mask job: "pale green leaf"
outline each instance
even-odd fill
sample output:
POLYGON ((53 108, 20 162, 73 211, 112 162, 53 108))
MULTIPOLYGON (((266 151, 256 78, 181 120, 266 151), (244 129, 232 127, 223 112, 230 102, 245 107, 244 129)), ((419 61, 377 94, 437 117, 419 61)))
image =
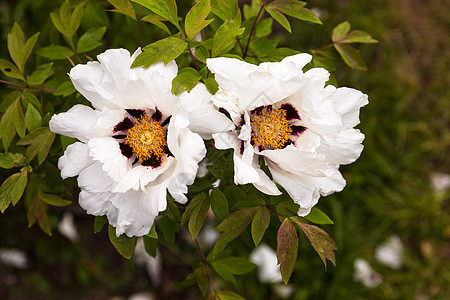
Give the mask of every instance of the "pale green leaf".
POLYGON ((66 47, 58 45, 53 45, 52 43, 52 45, 42 48, 36 51, 36 54, 43 57, 47 58, 51 60, 56 60, 67 59, 67 57, 72 57, 74 54, 72 50, 66 47))
POLYGON ((30 103, 28 103, 28 106, 25 115, 25 123, 26 129, 30 132, 35 129, 41 126, 42 124, 42 118, 38 110, 30 103))
POLYGON ((227 20, 231 19, 235 17, 237 13, 239 8, 237 0, 211 0, 211 9, 213 13, 223 20, 227 20))
POLYGON ((197 33, 199 32, 213 21, 213 19, 209 20, 205 20, 207 17, 211 9, 210 0, 200 0, 197 4, 193 6, 186 16, 185 21, 185 29, 188 40, 192 40, 197 33))
POLYGON ((147 14, 149 15, 144 16, 141 20, 152 24, 156 26, 164 31, 168 34, 170 35, 171 34, 169 29, 168 28, 162 21, 166 20, 165 19, 156 14, 152 13, 147 14))
POLYGON ((167 20, 173 24, 179 29, 181 29, 178 21, 177 12, 177 8, 175 0, 132 0, 132 1, 141 5, 149 9, 167 20))
POLYGON ((53 93, 57 96, 61 96, 66 97, 76 92, 76 90, 73 84, 70 80, 68 80, 59 85, 55 93, 53 93))
POLYGON ((14 23, 12 30, 7 37, 7 44, 10 55, 12 59, 18 67, 20 74, 23 74, 26 61, 27 61, 36 42, 39 35, 39 33, 37 33, 31 37, 25 42, 25 37, 23 31, 17 23, 14 23))
POLYGON ((378 41, 374 39, 366 32, 359 30, 355 30, 353 31, 352 31, 341 39, 340 41, 339 39, 339 43, 378 43, 378 41))
POLYGON ((240 27, 241 23, 241 17, 239 9, 235 17, 229 21, 225 21, 219 28, 216 33, 213 39, 212 58, 218 56, 227 52, 233 48, 236 42, 236 36, 240 35, 243 32, 240 27))
POLYGON ((104 35, 106 31, 107 27, 101 27, 97 28, 93 28, 89 29, 86 33, 82 35, 78 41, 77 46, 77 52, 80 53, 87 52, 92 50, 102 45, 100 41, 104 35))
POLYGON ((24 76, 22 75, 21 74, 19 70, 14 64, 7 60, 3 59, 0 58, 0 69, 4 75, 5 75, 12 78, 18 79, 24 81, 24 76))
POLYGON ((251 228, 251 232, 252 236, 255 246, 258 246, 265 232, 269 225, 270 221, 270 214, 268 209, 264 206, 262 206, 257 212, 254 217, 252 223, 251 228))
POLYGON ((8 207, 12 202, 14 206, 19 200, 22 196, 26 186, 28 179, 28 173, 26 168, 23 168, 21 171, 12 175, 5 180, 0 187, 0 211, 3 213, 8 207))
POLYGON ((274 19, 281 25, 290 33, 292 32, 292 30, 290 24, 288 20, 280 11, 275 8, 268 6, 266 6, 265 9, 272 17, 274 19))
POLYGON ((198 71, 192 68, 188 67, 187 67, 180 70, 177 76, 173 79, 172 84, 172 93, 176 95, 180 94, 181 92, 186 91, 190 92, 197 84, 201 78, 201 76, 198 72, 198 71))
POLYGON ((116 11, 123 14, 128 16, 136 20, 136 17, 134 9, 130 1, 128 0, 108 0, 108 2, 112 4, 116 9, 115 11, 116 11))
POLYGON ((139 55, 133 63, 132 67, 142 66, 146 68, 156 62, 163 60, 165 64, 175 59, 185 50, 187 46, 187 42, 179 38, 173 37, 168 37, 158 41, 147 46, 143 48, 143 52, 139 55))
POLYGON ((0 153, 0 168, 7 169, 8 169, 24 165, 24 164, 28 163, 28 161, 25 156, 19 153, 0 153))
POLYGON ((27 78, 27 84, 31 86, 37 86, 43 84, 47 78, 51 76, 54 72, 52 68, 53 64, 53 62, 47 64, 41 65, 29 76, 27 78))
POLYGON ((323 212, 319 209, 315 207, 313 207, 310 213, 306 216, 304 218, 313 223, 318 224, 324 225, 325 224, 334 224, 334 222, 323 212))
POLYGON ((340 40, 350 31, 351 27, 350 23, 347 21, 343 21, 345 22, 340 23, 333 29, 332 34, 332 38, 333 42, 337 42, 340 40))

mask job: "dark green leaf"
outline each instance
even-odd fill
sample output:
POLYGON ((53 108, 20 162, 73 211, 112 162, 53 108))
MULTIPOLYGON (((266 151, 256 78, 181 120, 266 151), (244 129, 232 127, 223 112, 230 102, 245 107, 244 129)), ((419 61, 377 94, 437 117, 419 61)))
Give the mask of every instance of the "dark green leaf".
POLYGON ((296 230, 294 226, 290 220, 286 218, 281 225, 278 231, 277 236, 277 247, 276 252, 278 263, 280 266, 280 270, 282 277, 284 283, 287 284, 291 275, 296 262, 298 249, 298 238, 296 230))
POLYGON ((37 69, 37 70, 33 72, 30 76, 27 77, 27 84, 31 86, 37 86, 43 84, 47 78, 51 76, 54 72, 52 69, 53 63, 54 62, 42 65, 40 65, 37 69))
MULTIPOLYGON (((17 91, 12 91, 4 96, 0 102, 0 113, 4 113, 10 106, 11 105, 15 102, 17 98, 20 98, 21 94, 21 92, 17 91)), ((1 133, 0 135, 1 138, 1 133)), ((1 132, 1 129, 0 131, 1 132)))
POLYGON ((288 48, 278 48, 271 52, 267 57, 268 60, 274 62, 278 62, 287 57, 290 56, 300 53, 301 52, 288 48))
POLYGON ((101 27, 97 28, 93 28, 89 29, 86 33, 82 35, 78 41, 77 46, 77 52, 80 53, 87 52, 92 50, 102 45, 100 41, 104 35, 106 31, 107 27, 101 27))
POLYGON ((23 91, 21 95, 21 97, 22 103, 24 107, 28 107, 28 104, 32 104, 34 107, 35 108, 40 111, 41 107, 41 104, 39 100, 35 95, 30 93, 27 91, 23 91))
POLYGON ((66 47, 58 45, 53 45, 52 43, 52 45, 42 48, 36 51, 36 54, 43 57, 53 60, 67 59, 67 57, 72 57, 74 54, 72 50, 66 47))
POLYGON ((175 203, 172 197, 168 194, 167 197, 167 205, 166 210, 162 212, 162 215, 164 215, 171 219, 173 221, 178 223, 179 221, 180 223, 180 212, 178 207, 175 203))
POLYGON ((211 0, 211 9, 213 13, 223 20, 228 20, 234 18, 239 8, 237 0, 211 0))
POLYGON ((206 19, 211 9, 210 0, 199 0, 197 4, 193 6, 186 16, 185 21, 185 27, 187 38, 190 40, 192 40, 196 34, 211 23, 215 19, 207 20, 206 19))
POLYGON ((180 70, 179 71, 178 75, 173 79, 172 84, 172 93, 176 95, 180 94, 181 92, 186 91, 190 92, 197 84, 201 78, 201 76, 198 72, 198 71, 190 67, 187 67, 180 70))
POLYGON ((335 49, 336 49, 346 64, 350 67, 356 69, 362 70, 366 70, 367 68, 365 64, 365 63, 360 55, 358 50, 348 45, 344 44, 334 44, 335 49))
POLYGON ((198 286, 203 295, 205 295, 206 291, 208 287, 209 283, 206 267, 204 263, 201 263, 199 267, 194 271, 194 275, 198 286))
MULTIPOLYGON (((20 98, 18 96, 15 101, 10 105, 3 115, 0 124, 0 135, 3 139, 3 144, 6 150, 9 146, 17 131, 23 137, 25 132, 25 120, 20 102, 20 98)), ((21 94, 16 94, 13 96, 17 96, 21 94)))
POLYGON ((374 39, 366 32, 359 30, 354 30, 348 34, 340 40, 339 39, 339 43, 377 43, 378 41, 374 39))
POLYGON ((211 198, 211 208, 218 222, 222 222, 229 214, 228 203, 226 197, 222 192, 220 189, 216 188, 214 189, 213 189, 210 196, 211 198))
POLYGON ((175 242, 175 234, 179 231, 178 227, 178 223, 176 223, 172 221, 167 217, 162 217, 158 222, 158 226, 159 230, 162 234, 162 237, 168 244, 173 246, 175 242))
POLYGON ((268 36, 272 31, 273 18, 267 18, 266 19, 262 19, 260 22, 259 20, 255 30, 255 37, 260 38, 268 36))
POLYGON ((72 203, 71 201, 62 199, 61 197, 56 195, 43 193, 39 193, 41 194, 39 195, 42 201, 50 205, 54 206, 63 207, 68 205, 72 203))
POLYGON ((29 207, 28 208, 27 214, 28 222, 28 227, 31 227, 36 221, 37 220, 40 227, 44 232, 50 236, 52 235, 49 221, 46 209, 46 205, 40 198, 38 194, 32 201, 29 207))
POLYGON ((228 21, 226 21, 220 26, 215 35, 213 39, 212 57, 216 57, 229 51, 233 48, 236 42, 236 36, 242 34, 245 29, 240 28, 241 22, 241 15, 239 9, 234 18, 228 21))
POLYGON ((255 264, 252 263, 245 259, 241 257, 228 257, 212 261, 211 264, 216 272, 223 278, 233 283, 235 283, 234 275, 240 275, 245 274, 251 272, 255 268, 255 264))
POLYGON ((109 225, 108 235, 111 242, 119 253, 125 258, 129 259, 133 256, 135 249, 137 240, 136 237, 129 237, 124 234, 118 236, 117 237, 115 228, 111 225, 109 225))
POLYGON ((281 25, 290 33, 292 32, 290 24, 288 20, 280 11, 275 8, 268 6, 266 6, 265 9, 272 17, 274 19, 281 25))
POLYGON ((94 234, 97 233, 101 231, 103 227, 107 222, 108 221, 106 216, 95 216, 94 223, 94 234))
POLYGON ((255 42, 255 55, 258 57, 264 57, 274 51, 278 43, 278 40, 261 39, 255 42))
POLYGON ((217 291, 217 299, 224 300, 244 300, 246 299, 237 294, 231 291, 217 291))
POLYGON ((335 256, 334 251, 338 249, 335 242, 327 232, 316 226, 308 224, 302 223, 298 217, 291 218, 302 230, 308 238, 316 252, 318 253, 326 268, 326 259, 330 260, 336 267, 335 256))
POLYGON ((283 13, 301 20, 311 22, 317 24, 323 24, 320 20, 312 11, 308 9, 303 7, 295 10, 291 10, 282 8, 277 8, 283 13))
POLYGON ((170 32, 168 28, 162 21, 166 20, 165 19, 153 13, 150 13, 141 19, 141 21, 144 21, 152 24, 156 26, 164 31, 170 35, 170 32))
POLYGON ((175 0, 132 0, 132 1, 141 5, 149 9, 167 20, 173 24, 179 29, 180 29, 177 16, 177 8, 175 0))
POLYGON ((252 237, 256 247, 257 247, 265 233, 265 232, 269 225, 270 221, 270 214, 268 209, 264 206, 262 206, 257 212, 254 217, 252 222, 251 231, 252 237))
POLYGON ((40 114, 36 108, 30 103, 28 103, 28 106, 25 115, 25 123, 26 129, 30 132, 35 129, 41 126, 42 124, 42 119, 40 114))
POLYGON ((324 225, 325 224, 334 224, 334 222, 323 212, 319 209, 315 207, 313 207, 310 213, 306 216, 304 218, 311 222, 318 224, 324 225))
POLYGON ((24 77, 20 72, 19 70, 14 64, 7 60, 3 59, 0 58, 0 69, 4 75, 5 75, 12 78, 18 79, 24 81, 24 77))
POLYGON ((11 203, 14 205, 19 201, 22 196, 26 186, 28 179, 28 169, 23 167, 21 171, 10 176, 4 181, 0 187, 0 211, 3 213, 10 204, 11 203))
POLYGON ((75 88, 70 80, 68 80, 59 85, 56 92, 54 94, 57 96, 61 96, 66 97, 76 92, 75 88))
POLYGON ((19 153, 0 153, 0 168, 7 169, 8 169, 24 165, 24 164, 28 163, 28 162, 25 156, 19 153))
POLYGON ((71 44, 72 42, 72 38, 75 33, 80 25, 83 13, 83 8, 84 4, 83 2, 76 6, 72 12, 70 1, 66 0, 61 6, 58 10, 50 13, 50 17, 56 29, 61 33, 68 39, 71 44))
POLYGON ((155 257, 156 257, 156 252, 158 240, 154 238, 152 238, 148 236, 143 236, 144 246, 146 251, 150 256, 155 257))
POLYGON ((12 59, 18 67, 20 74, 23 74, 26 61, 27 61, 36 42, 39 35, 39 33, 37 33, 31 37, 25 42, 25 37, 23 31, 17 23, 14 24, 10 33, 8 33, 7 40, 7 44, 10 55, 12 59))
POLYGON ((348 21, 344 21, 336 26, 333 30, 332 33, 332 38, 333 42, 337 42, 340 40, 350 31, 351 27, 350 23, 348 21))
POLYGON ((202 227, 207 215, 210 205, 210 199, 207 193, 202 193, 193 198, 191 201, 194 202, 194 199, 196 199, 196 205, 193 209, 192 213, 189 219, 188 228, 192 240, 195 240, 198 233, 202 227))
POLYGON ((140 54, 133 63, 132 67, 137 67, 142 66, 146 68, 156 62, 163 60, 165 64, 175 59, 185 50, 187 46, 187 42, 179 38, 173 37, 168 37, 158 41, 147 46, 143 48, 143 53, 140 54))
POLYGON ((31 132, 26 136, 17 142, 17 145, 29 145, 26 151, 26 156, 27 154, 28 159, 33 160, 34 156, 38 155, 38 161, 41 165, 47 156, 53 143, 55 136, 55 134, 48 129, 50 128, 45 127, 41 127, 36 129, 31 132))
POLYGON ((115 11, 121 13, 130 17, 136 20, 136 17, 134 9, 130 1, 128 0, 108 0, 108 2, 112 4, 116 9, 115 11))

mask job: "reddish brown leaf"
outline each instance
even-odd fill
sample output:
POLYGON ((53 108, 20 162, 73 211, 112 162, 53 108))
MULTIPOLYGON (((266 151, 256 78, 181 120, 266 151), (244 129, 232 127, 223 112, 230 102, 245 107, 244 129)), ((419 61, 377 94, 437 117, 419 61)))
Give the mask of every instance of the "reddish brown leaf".
POLYGON ((296 230, 289 218, 286 218, 283 222, 278 231, 277 238, 277 248, 276 253, 278 261, 278 264, 280 264, 280 270, 282 277, 284 283, 287 284, 291 275, 296 262, 298 249, 298 238, 296 230))

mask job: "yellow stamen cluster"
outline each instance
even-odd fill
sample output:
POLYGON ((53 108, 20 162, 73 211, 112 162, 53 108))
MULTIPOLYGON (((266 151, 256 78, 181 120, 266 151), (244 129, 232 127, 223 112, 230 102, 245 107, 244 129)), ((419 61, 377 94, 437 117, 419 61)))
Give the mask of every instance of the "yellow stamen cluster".
POLYGON ((131 146, 138 159, 143 161, 151 157, 160 157, 164 154, 164 149, 167 145, 167 132, 166 128, 162 127, 159 123, 152 120, 150 116, 145 115, 140 118, 136 120, 137 122, 134 127, 128 130, 126 134, 125 141, 127 143, 131 146))
POLYGON ((286 111, 282 109, 278 109, 264 108, 260 114, 253 114, 250 121, 252 130, 252 144, 257 147, 261 146, 268 150, 281 149, 287 142, 292 131, 291 125, 289 125, 286 119, 286 111))

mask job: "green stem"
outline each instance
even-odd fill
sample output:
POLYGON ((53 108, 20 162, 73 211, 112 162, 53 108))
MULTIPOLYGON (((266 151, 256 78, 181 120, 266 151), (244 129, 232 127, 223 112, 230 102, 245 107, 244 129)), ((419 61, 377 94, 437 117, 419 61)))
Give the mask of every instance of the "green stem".
POLYGON ((249 47, 250 42, 254 31, 256 27, 257 22, 266 4, 266 1, 268 0, 264 0, 258 13, 252 26, 247 43, 243 56, 244 60, 247 55, 249 47))

